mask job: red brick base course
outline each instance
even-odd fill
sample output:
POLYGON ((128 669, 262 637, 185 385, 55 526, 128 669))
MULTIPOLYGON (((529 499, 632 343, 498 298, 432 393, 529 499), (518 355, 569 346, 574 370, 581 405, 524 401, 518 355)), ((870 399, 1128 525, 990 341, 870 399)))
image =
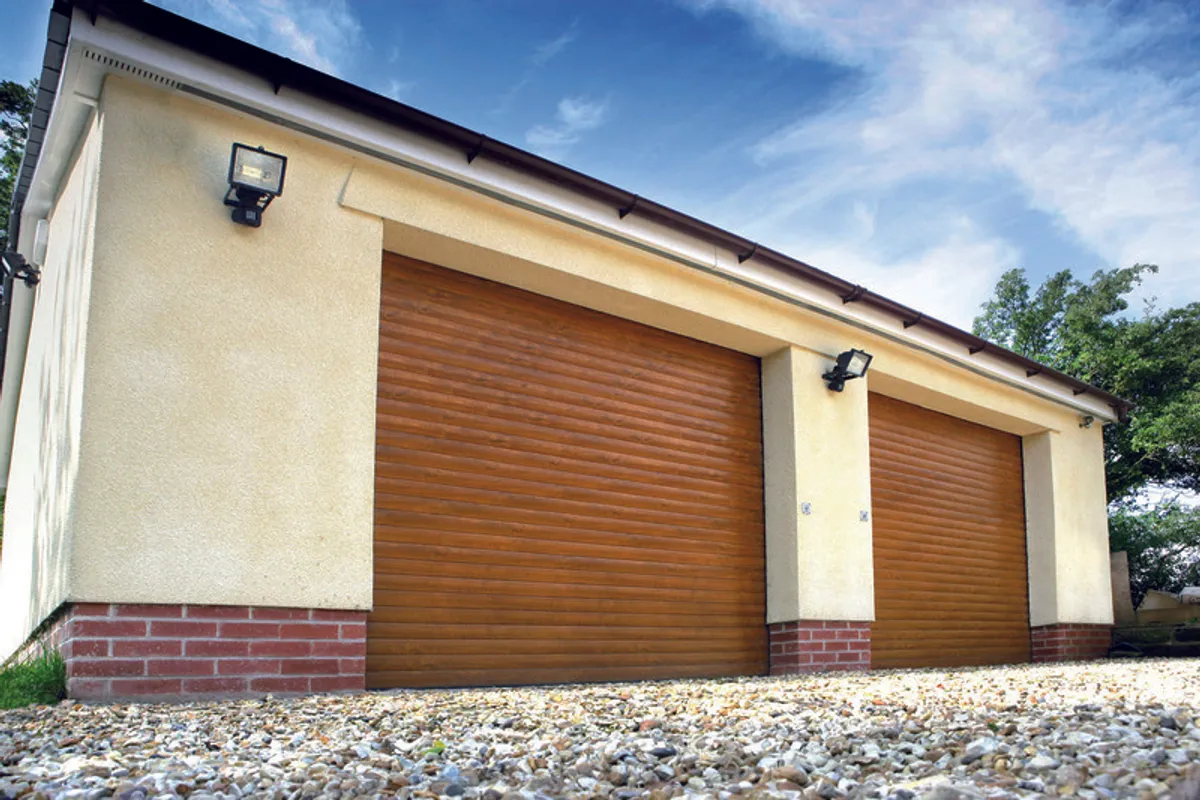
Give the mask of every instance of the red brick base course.
POLYGON ((1086 660, 1104 658, 1110 650, 1112 635, 1112 626, 1097 624, 1061 623, 1031 628, 1032 648, 1032 659, 1034 663, 1076 660, 1086 660))
POLYGON ((803 621, 775 623, 768 626, 770 654, 769 658, 770 674, 778 675, 835 670, 867 670, 870 666, 870 622, 803 621))
POLYGON ((227 606, 98 604, 66 605, 56 626, 59 648, 66 662, 70 698, 96 700, 152 698, 158 699, 360 690, 365 689, 366 612, 227 606))
POLYGON ((45 652, 56 651, 61 651, 68 629, 66 607, 61 607, 58 611, 45 620, 31 635, 24 645, 0 665, 0 667, 27 662, 40 656, 45 652))

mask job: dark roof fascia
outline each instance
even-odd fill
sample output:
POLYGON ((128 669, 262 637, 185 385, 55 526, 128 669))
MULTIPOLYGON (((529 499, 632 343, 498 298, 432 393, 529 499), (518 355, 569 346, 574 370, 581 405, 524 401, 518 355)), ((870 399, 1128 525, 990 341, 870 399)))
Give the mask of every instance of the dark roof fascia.
POLYGON ((1132 405, 1117 396, 1061 372, 789 256, 688 215, 542 157, 471 130, 268 51, 140 0, 58 0, 54 9, 80 7, 94 19, 99 14, 145 34, 257 76, 268 82, 276 93, 285 86, 330 103, 431 138, 462 151, 468 163, 481 156, 611 206, 622 217, 632 213, 739 254, 739 260, 751 257, 799 276, 839 295, 844 303, 859 302, 899 318, 906 328, 917 324, 962 344, 971 356, 983 351, 1026 369, 1027 376, 1041 375, 1070 386, 1076 395, 1087 393, 1109 404, 1123 421, 1132 405))
POLYGON ((37 166, 53 106, 56 99, 69 36, 71 16, 68 4, 56 2, 51 10, 43 59, 27 140, 13 190, 12 203, 8 211, 8 248, 14 251, 17 247, 21 221, 20 217, 37 166))

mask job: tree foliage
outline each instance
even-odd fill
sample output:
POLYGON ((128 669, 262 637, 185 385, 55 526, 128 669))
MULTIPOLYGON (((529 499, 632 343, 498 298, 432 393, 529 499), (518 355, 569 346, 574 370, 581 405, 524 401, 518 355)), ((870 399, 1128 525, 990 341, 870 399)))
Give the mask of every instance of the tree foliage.
POLYGON ((1186 586, 1200 585, 1200 508, 1189 508, 1174 498, 1150 507, 1120 506, 1110 515, 1109 524, 1111 550, 1128 553, 1132 599, 1136 607, 1150 588, 1177 593, 1186 586))
POLYGON ((8 217, 12 202, 14 187, 29 129, 29 125, 36 96, 36 81, 26 85, 12 81, 0 81, 0 251, 7 249, 8 228, 8 217))
POLYGON ((1131 267, 1097 271, 1088 282, 1078 281, 1066 270, 1050 276, 1034 291, 1022 270, 1011 270, 1003 275, 974 323, 974 333, 1099 387, 1134 403, 1128 423, 1105 428, 1105 439, 1109 500, 1118 501, 1132 497, 1149 484, 1182 491, 1200 491, 1200 302, 1161 311, 1149 303, 1140 315, 1129 313, 1128 296, 1147 273, 1158 272, 1154 265, 1138 264, 1131 267))

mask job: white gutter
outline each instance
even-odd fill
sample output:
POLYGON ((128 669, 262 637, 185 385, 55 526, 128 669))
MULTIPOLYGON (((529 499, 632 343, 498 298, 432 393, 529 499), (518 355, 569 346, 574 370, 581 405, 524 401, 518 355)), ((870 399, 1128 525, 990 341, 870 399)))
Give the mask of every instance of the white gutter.
POLYGON ((0 392, 0 469, 0 492, 6 490, 12 451, 16 415, 24 367, 36 288, 27 288, 20 280, 14 280, 9 319, 3 379, 3 388, 0 392))

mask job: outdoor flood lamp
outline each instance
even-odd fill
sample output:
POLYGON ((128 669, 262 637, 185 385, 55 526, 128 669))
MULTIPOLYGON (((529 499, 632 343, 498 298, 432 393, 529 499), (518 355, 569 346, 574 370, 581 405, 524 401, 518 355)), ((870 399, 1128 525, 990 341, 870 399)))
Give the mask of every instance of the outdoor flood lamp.
POLYGON ((863 377, 868 369, 873 357, 864 351, 856 349, 851 349, 840 354, 833 369, 823 375, 823 379, 827 381, 829 390, 839 392, 843 391, 844 385, 847 380, 863 377))
POLYGON ((232 220, 236 223, 256 228, 261 225, 262 213, 274 198, 282 194, 287 158, 279 154, 268 152, 262 147, 255 148, 239 143, 233 143, 228 177, 229 189, 224 200, 225 205, 233 207, 232 220))

